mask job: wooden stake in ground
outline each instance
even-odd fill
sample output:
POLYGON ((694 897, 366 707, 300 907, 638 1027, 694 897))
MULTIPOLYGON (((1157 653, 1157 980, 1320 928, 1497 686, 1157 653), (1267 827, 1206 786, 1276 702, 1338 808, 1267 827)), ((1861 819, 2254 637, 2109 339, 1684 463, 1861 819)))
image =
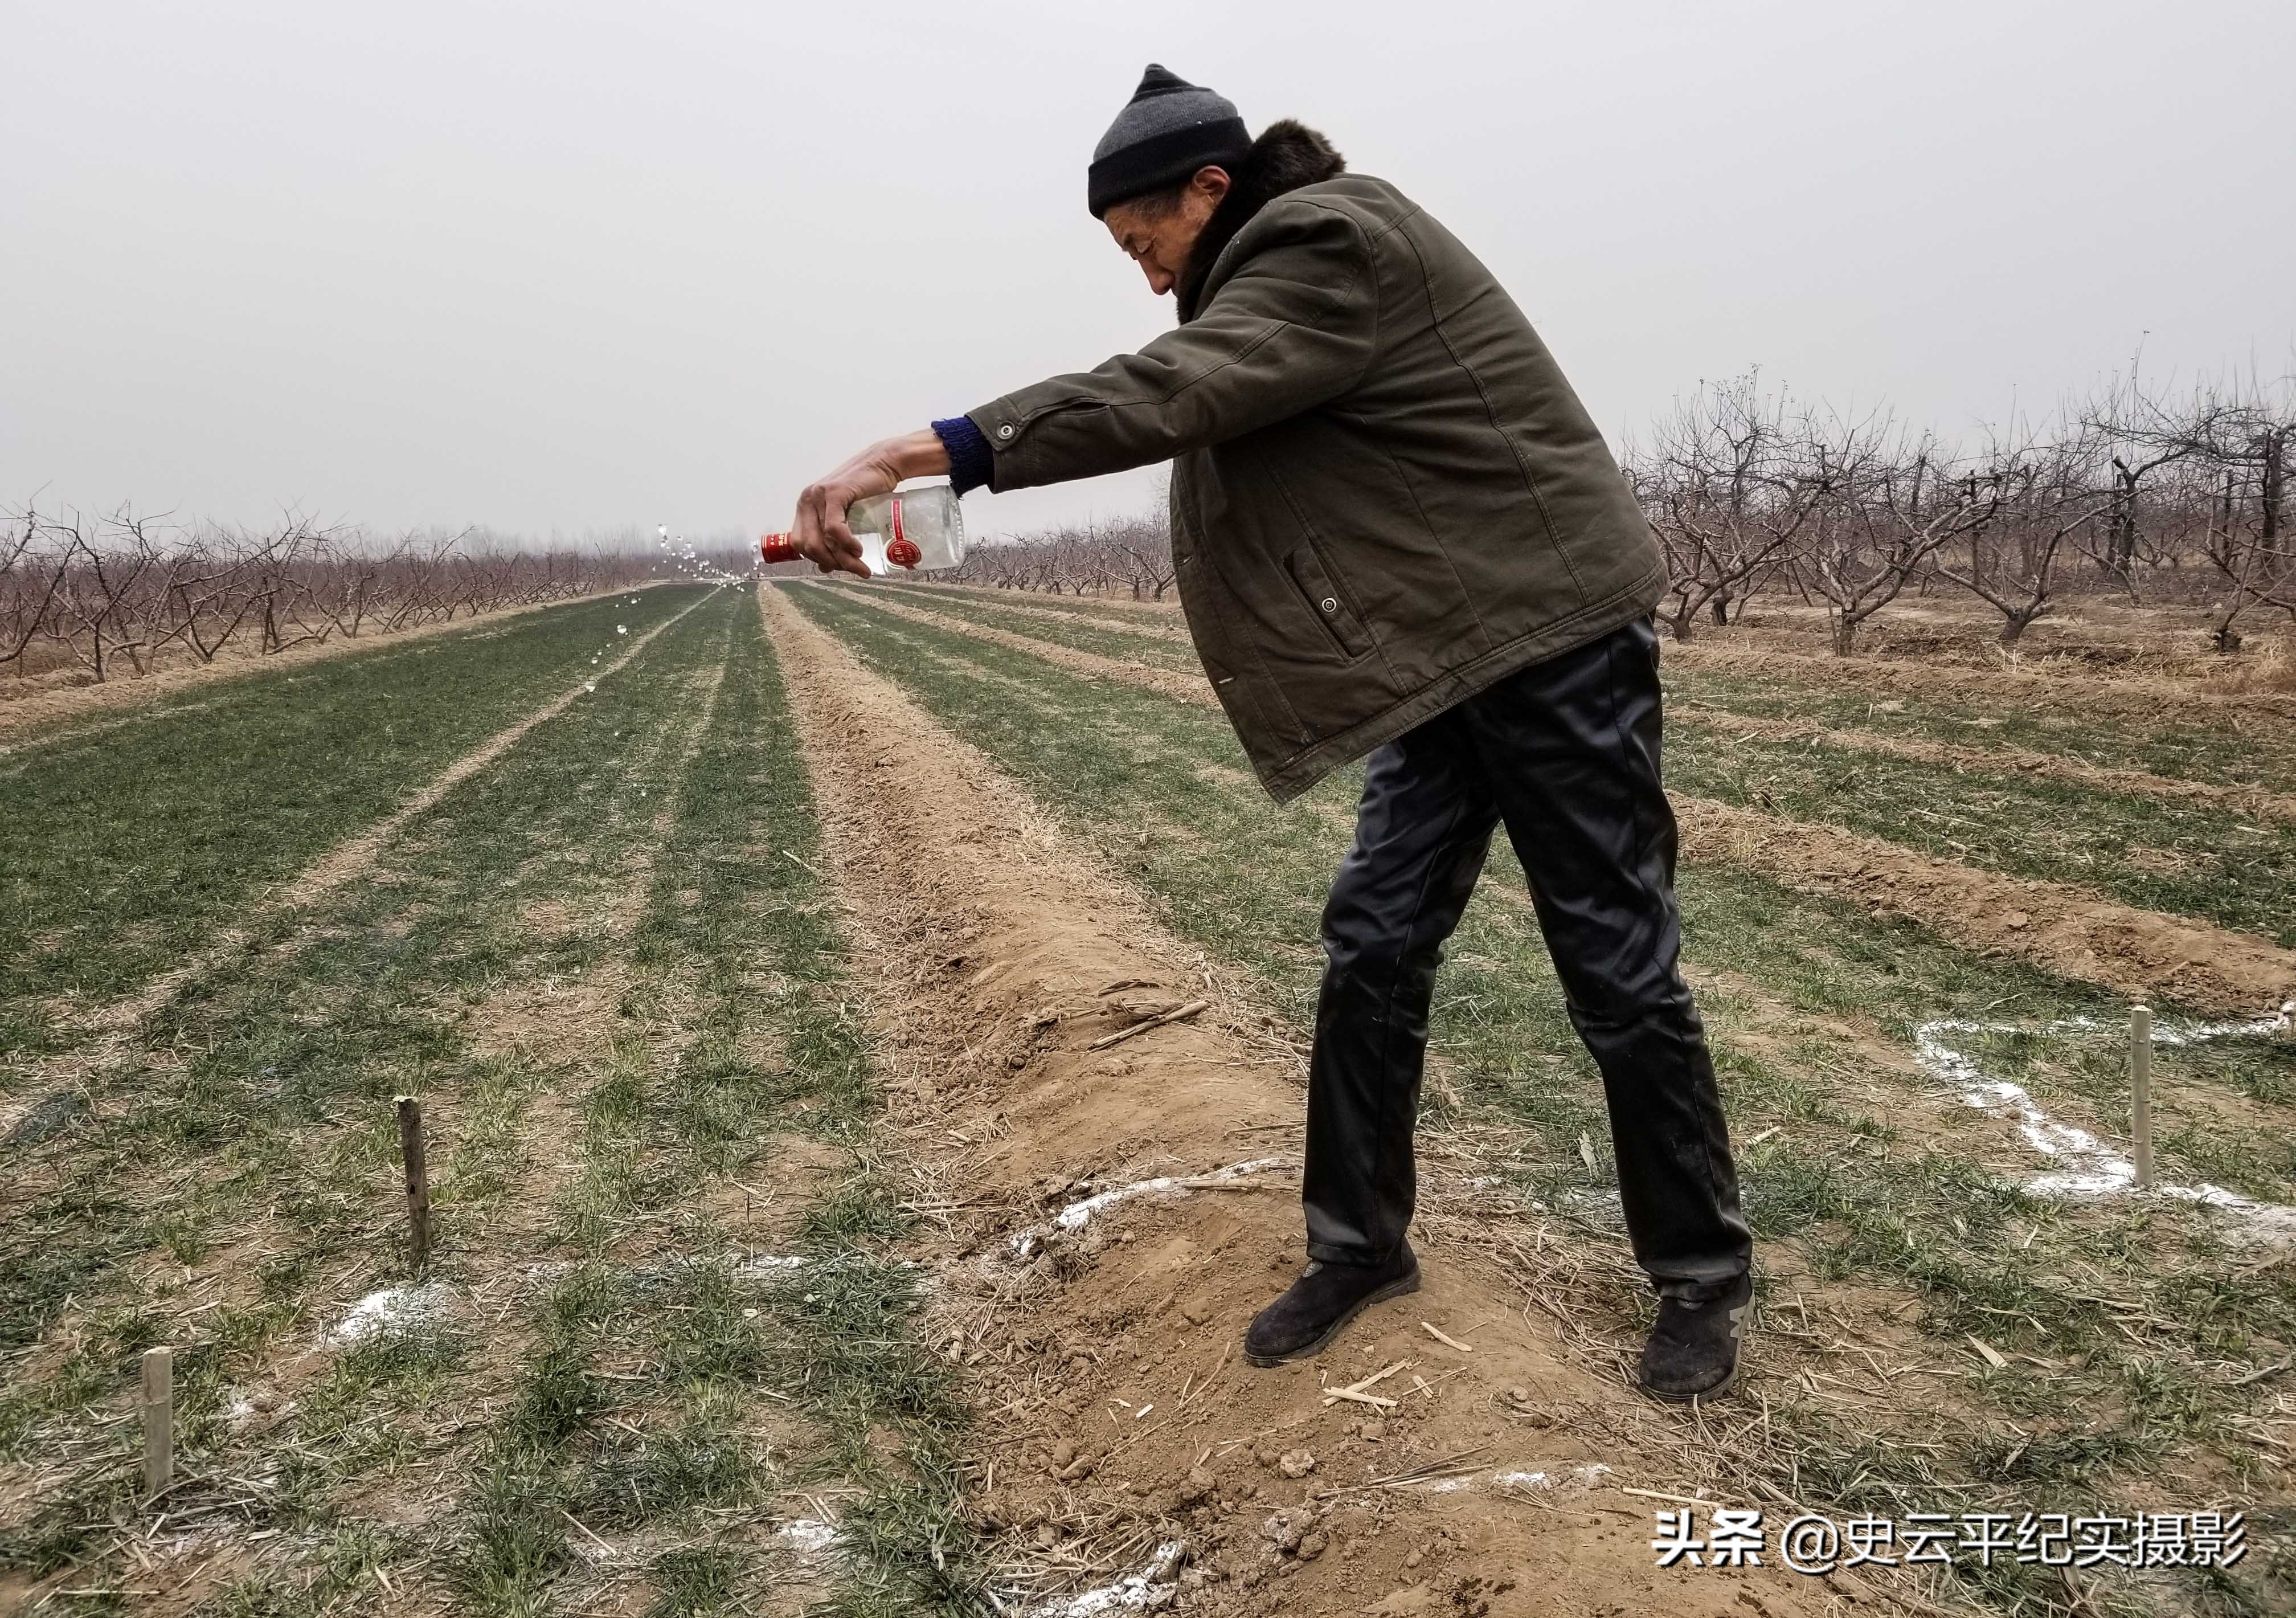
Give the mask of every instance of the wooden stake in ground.
POLYGON ((2152 1014, 2147 1006, 2135 1004, 2129 1010, 2129 1072, 2132 1096, 2131 1118, 2136 1187, 2148 1187, 2153 1184, 2152 1135, 2149 1076, 2152 1039, 2152 1014))
POLYGON ((418 1272, 426 1265, 430 1236, 429 1193, 419 1098, 401 1095, 396 1100, 409 1220, 411 1266, 418 1272))
POLYGON ((174 1465, 173 1433, 172 1350, 165 1346, 148 1349, 142 1356, 141 1418, 144 1444, 144 1483, 146 1497, 157 1496, 172 1480, 174 1465))

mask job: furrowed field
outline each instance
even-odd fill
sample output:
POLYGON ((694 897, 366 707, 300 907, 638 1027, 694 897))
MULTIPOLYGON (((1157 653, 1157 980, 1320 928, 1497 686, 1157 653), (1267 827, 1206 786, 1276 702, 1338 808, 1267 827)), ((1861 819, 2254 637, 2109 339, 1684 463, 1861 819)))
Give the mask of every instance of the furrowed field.
POLYGON ((0 1609, 79 1614, 2261 1614, 2292 1609, 2296 1367, 2296 698, 2098 674, 1807 656, 1744 632, 1667 649, 1669 783, 1683 822, 1686 959, 1716 1045, 1759 1253, 1747 1376, 1726 1401, 1676 1412, 1632 1392, 1631 1363, 1652 1306, 1624 1244, 1598 1078, 1572 1035, 1514 859, 1500 847, 1447 957, 1422 1138, 1423 1293, 1378 1310, 1316 1363, 1247 1370, 1242 1328, 1298 1263, 1297 1163, 1323 892, 1350 832, 1356 770, 1279 810, 1254 784, 1171 607, 992 589, 772 580, 758 587, 674 585, 566 604, 0 730, 0 1609), (1833 1572, 1653 1565, 1653 1512, 1682 1507, 2007 1524, 2010 1555, 1833 1572), (2243 1512, 2247 1553, 2230 1566, 2053 1566, 2013 1554, 2021 1517, 2243 1512), (174 1350, 176 1478, 156 1499, 142 1484, 138 1359, 174 1350), (2156 1189, 2129 1187, 2128 1007, 2152 1006, 2156 1189), (394 1097, 422 1097, 437 1235, 427 1265, 410 1261, 394 1097))

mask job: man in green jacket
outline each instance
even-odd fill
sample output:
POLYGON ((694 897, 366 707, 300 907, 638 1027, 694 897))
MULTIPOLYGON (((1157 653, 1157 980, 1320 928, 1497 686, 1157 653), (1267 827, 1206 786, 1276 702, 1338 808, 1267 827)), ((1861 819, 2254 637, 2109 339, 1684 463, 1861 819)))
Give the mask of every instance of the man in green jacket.
POLYGON ((875 444, 803 492, 791 538, 820 567, 867 574, 843 515, 850 503, 922 475, 1003 491, 1171 461, 1170 524, 1179 595, 1203 667, 1264 786, 1281 801, 1368 753, 1356 838, 1335 880, 1321 925, 1326 961, 1311 1062, 1304 1179, 1308 1265, 1250 1326, 1246 1357, 1266 1366, 1316 1353, 1366 1306, 1414 1289, 1413 1137, 1434 973, 1502 823, 1521 862, 1572 1019, 1604 1078, 1627 1230, 1661 1302, 1641 1365, 1644 1388, 1676 1401, 1718 1395, 1734 1380, 1751 1253, 1703 1027, 1679 971, 1674 819, 1660 783, 1660 699, 1651 612, 1663 592, 1663 563, 1648 525, 1595 428, 1522 312, 1465 246, 1387 182, 1350 173, 1323 136, 1286 119, 1251 138, 1232 103, 1152 64, 1093 157, 1087 202, 1159 294, 1175 294, 1179 324, 1136 353, 1021 390, 926 430, 875 444))

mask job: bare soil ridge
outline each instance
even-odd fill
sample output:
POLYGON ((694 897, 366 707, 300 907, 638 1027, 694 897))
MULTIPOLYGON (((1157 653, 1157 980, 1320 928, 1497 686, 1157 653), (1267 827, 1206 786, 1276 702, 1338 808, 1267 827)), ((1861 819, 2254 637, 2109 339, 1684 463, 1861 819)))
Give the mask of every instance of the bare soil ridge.
MULTIPOLYGON (((2276 1008, 2296 993, 2296 955, 2256 937, 2129 906, 2078 886, 2006 876, 1936 858, 1836 827, 1770 816, 1707 799, 1671 794, 1681 823, 1685 858, 1728 859, 1800 891, 1849 896, 1876 913, 1905 916, 1964 947, 2023 958, 2063 975, 2138 998, 2162 998, 2210 1014, 2248 1014, 2276 1008)), ((1201 680, 895 604, 865 590, 856 596, 879 611, 1019 650, 1086 676, 1120 680, 1202 706, 1217 702, 1201 680)))
POLYGON ((890 599, 887 592, 856 586, 856 596, 870 607, 902 620, 948 630, 1043 659, 1092 678, 1113 678, 1185 702, 1216 707, 1218 701, 1201 675, 1183 673, 1130 660, 1114 659, 890 599))
MULTIPOLYGON (((2233 715, 2296 720, 2296 694, 2268 689, 2212 689, 2210 679, 2256 678, 2254 668, 2225 669, 2208 662, 2200 675, 2165 667, 2140 675, 2100 673, 2090 664, 2038 655, 1974 664, 1874 651, 1845 657, 1753 641, 1700 639, 1666 642, 1666 655, 1721 669, 1783 676, 1806 686, 1853 686, 1885 698, 1918 693, 1948 700, 2025 700, 2127 718, 2157 719, 2195 709, 2233 715)), ((1105 628, 1110 620, 1056 606, 1061 598, 1035 592, 937 583, 911 586, 918 595, 934 595, 1005 604, 1050 617, 1105 628)), ((1185 642, 1186 627, 1177 605, 1093 596, 1095 606, 1120 610, 1134 631, 1185 642)))
POLYGON ((1271 1058, 1244 1007, 1180 944, 1144 921, 1142 902, 1086 862, 1009 782, 767 586, 760 593, 837 863, 836 881, 886 973, 875 982, 874 1023, 893 1059, 896 1115, 918 1176, 949 1191, 932 1335, 973 1367, 993 1483, 977 1507, 1005 1563, 1105 1582, 1178 1537, 1204 1578, 1191 1609, 1221 1614, 1636 1611, 1815 1613, 1846 1593, 1823 1581, 1764 1581, 1759 1603, 1737 1573, 1682 1580, 1652 1567, 1647 1502, 1617 1493, 1620 1484, 1678 1490, 1687 1418, 1670 1417, 1555 1343, 1554 1330, 1465 1241, 1431 1252, 1425 1291, 1374 1310, 1322 1360, 1266 1372, 1243 1368, 1235 1346, 1250 1317, 1300 1262, 1297 1203, 1260 1175, 1180 1198, 1136 1197, 1065 1234, 1047 1217, 1065 1202, 1157 1175, 1190 1177, 1296 1150, 1301 1105, 1289 1057, 1271 1058), (1323 1396, 1398 1360, 1390 1409, 1323 1396), (1103 1052, 1093 1045, 1170 1001, 1212 1005, 1103 1052), (1423 1330, 1422 1320, 1473 1346, 1462 1354, 1423 1330))

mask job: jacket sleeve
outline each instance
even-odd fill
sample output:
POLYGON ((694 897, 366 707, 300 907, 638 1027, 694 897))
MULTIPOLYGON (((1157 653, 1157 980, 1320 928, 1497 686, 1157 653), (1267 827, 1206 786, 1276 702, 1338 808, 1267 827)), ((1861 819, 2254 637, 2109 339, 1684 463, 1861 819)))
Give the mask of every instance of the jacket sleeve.
POLYGON ((995 454, 991 489, 999 492, 1098 475, 1163 461, 1294 415, 1349 391, 1368 367, 1376 339, 1378 304, 1370 243, 1358 222, 1346 213, 1312 201, 1277 200, 1249 225, 1249 255, 1193 320, 1151 341, 1138 353, 1116 357, 1089 372, 1054 377, 967 413, 995 454))

